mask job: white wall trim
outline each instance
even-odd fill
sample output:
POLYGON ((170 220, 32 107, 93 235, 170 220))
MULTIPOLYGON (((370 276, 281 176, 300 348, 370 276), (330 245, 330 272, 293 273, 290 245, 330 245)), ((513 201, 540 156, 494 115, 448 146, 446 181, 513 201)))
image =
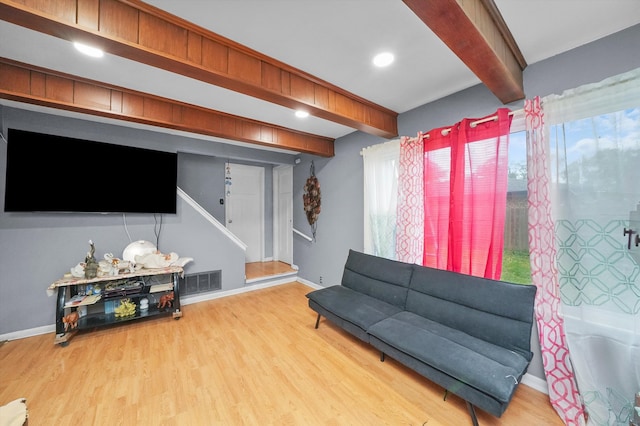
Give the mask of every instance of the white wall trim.
POLYGON ((292 228, 293 233, 294 233, 311 242, 313 241, 313 238, 296 229, 297 228, 292 228))
POLYGON ((287 165, 280 165, 273 168, 272 172, 273 192, 273 218, 272 223, 273 241, 272 248, 273 256, 276 260, 291 264, 293 261, 293 234, 286 234, 286 240, 283 242, 280 233, 285 225, 287 229, 292 227, 293 204, 293 200, 292 196, 293 192, 293 166, 287 165), (281 177, 285 176, 291 175, 291 192, 285 192, 289 195, 285 198, 281 192, 289 188, 281 188, 281 177), (283 200, 286 200, 288 207, 283 213, 281 206, 283 200), (291 218, 286 225, 282 224, 281 222, 291 216, 291 218))
POLYGON ((205 301, 212 300, 235 295, 279 285, 292 282, 291 277, 289 278, 265 283, 250 285, 235 289, 224 291, 220 291, 199 295, 181 297, 181 305, 186 305, 193 304, 205 301))
POLYGON ((231 232, 213 216, 194 200, 185 192, 180 188, 178 186, 177 191, 178 195, 186 202, 205 218, 226 236, 242 249, 246 252, 247 245, 231 232))
POLYGON ((528 386, 544 394, 548 395, 548 390, 547 381, 543 379, 539 378, 528 373, 526 373, 521 380, 521 384, 528 386))
POLYGON ((324 287, 312 282, 299 277, 298 276, 297 281, 310 287, 314 289, 319 289, 324 288, 324 287))
POLYGON ((55 324, 51 324, 53 325, 48 325, 29 329, 18 331, 0 335, 0 341, 7 341, 20 339, 40 335, 50 333, 55 333, 56 329, 55 324))

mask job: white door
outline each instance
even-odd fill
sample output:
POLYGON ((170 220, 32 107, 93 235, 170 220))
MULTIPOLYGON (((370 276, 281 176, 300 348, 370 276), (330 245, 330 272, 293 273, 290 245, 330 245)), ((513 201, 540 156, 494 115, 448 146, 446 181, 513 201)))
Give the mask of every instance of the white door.
POLYGON ((247 245, 246 256, 246 263, 263 261, 264 233, 264 168, 233 163, 229 163, 227 173, 227 184, 225 188, 226 200, 226 206, 225 211, 227 228, 243 242, 247 245))
POLYGON ((293 236, 292 232, 293 222, 292 214, 293 208, 293 167, 284 165, 273 168, 274 196, 274 246, 273 250, 274 256, 274 260, 278 260, 289 264, 293 264, 293 236))

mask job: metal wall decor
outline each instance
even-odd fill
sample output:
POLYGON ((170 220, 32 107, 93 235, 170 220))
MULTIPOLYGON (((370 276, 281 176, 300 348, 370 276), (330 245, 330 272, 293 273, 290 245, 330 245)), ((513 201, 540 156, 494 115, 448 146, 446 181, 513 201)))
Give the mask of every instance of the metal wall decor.
POLYGON ((316 236, 317 220, 321 210, 321 195, 320 184, 315 174, 315 168, 313 160, 310 167, 310 175, 307 179, 304 188, 303 200, 304 204, 304 209, 308 222, 312 229, 312 234, 315 241, 316 236))

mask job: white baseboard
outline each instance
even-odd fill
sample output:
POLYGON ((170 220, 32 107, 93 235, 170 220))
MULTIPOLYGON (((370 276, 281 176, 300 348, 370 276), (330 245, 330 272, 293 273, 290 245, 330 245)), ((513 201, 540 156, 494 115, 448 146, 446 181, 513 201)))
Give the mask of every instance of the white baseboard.
POLYGON ((522 377, 521 383, 530 387, 540 392, 548 395, 548 388, 546 380, 539 378, 528 373, 527 373, 522 377))
POLYGON ((324 287, 312 282, 299 277, 297 277, 297 281, 310 287, 315 289, 319 289, 324 288, 324 287))
POLYGON ((181 297, 181 305, 187 305, 209 300, 212 300, 220 298, 239 294, 270 287, 284 284, 292 282, 291 276, 276 280, 271 280, 267 282, 250 285, 246 285, 243 287, 231 290, 208 293, 197 295, 181 297))
POLYGON ((271 275, 267 277, 262 277, 251 279, 245 279, 245 287, 263 282, 269 283, 274 282, 279 282, 283 280, 287 283, 286 278, 290 278, 288 282, 294 281, 296 280, 291 278, 297 278, 295 272, 287 272, 285 273, 271 275))
POLYGON ((51 324, 53 325, 48 325, 9 333, 0 335, 0 341, 7 341, 20 339, 49 333, 56 333, 55 324, 51 324))

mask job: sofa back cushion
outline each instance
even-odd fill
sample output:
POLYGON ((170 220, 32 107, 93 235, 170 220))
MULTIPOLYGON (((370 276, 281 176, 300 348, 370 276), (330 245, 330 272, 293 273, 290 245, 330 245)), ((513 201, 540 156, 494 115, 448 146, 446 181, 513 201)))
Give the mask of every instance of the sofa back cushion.
POLYGON ((530 342, 533 320, 534 299, 537 288, 532 285, 522 285, 493 280, 447 271, 415 265, 407 298, 406 310, 417 314, 486 341, 514 351, 531 360, 530 342))
POLYGON ((413 270, 413 265, 350 250, 344 269, 342 280, 343 286, 386 302, 400 308, 404 308, 408 289, 413 270))

